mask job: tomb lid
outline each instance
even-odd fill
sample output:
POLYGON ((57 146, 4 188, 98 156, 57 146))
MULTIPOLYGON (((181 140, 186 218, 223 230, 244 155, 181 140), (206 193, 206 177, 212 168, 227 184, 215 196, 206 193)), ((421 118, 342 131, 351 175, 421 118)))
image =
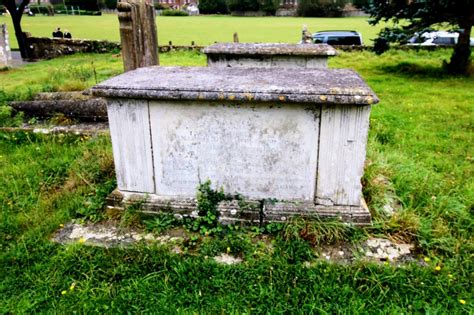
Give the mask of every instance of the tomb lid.
POLYGON ((263 102, 311 103, 348 104, 363 105, 376 104, 378 100, 375 94, 355 71, 348 69, 302 69, 297 71, 275 68, 224 68, 202 67, 164 67, 154 66, 130 71, 105 81, 95 86, 91 90, 92 94, 98 97, 174 100, 217 101, 224 100, 238 102, 246 101, 263 102))
POLYGON ((273 43, 217 43, 203 49, 203 52, 208 55, 218 54, 219 55, 236 55, 255 56, 270 55, 274 56, 278 55, 289 56, 337 56, 337 51, 332 46, 325 44, 295 44, 273 43))

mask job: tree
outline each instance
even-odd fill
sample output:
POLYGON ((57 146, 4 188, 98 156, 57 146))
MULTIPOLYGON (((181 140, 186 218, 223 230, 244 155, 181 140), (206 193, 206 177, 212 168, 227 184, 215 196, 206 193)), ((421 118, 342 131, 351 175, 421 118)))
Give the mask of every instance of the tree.
POLYGON ((343 8, 347 2, 346 0, 299 0, 298 3, 297 13, 299 16, 310 17, 334 17, 341 16, 343 8))
POLYGON ((274 15, 280 5, 280 0, 260 0, 260 9, 270 15, 274 15))
POLYGON ((351 1, 354 6, 359 9, 364 10, 367 8, 370 2, 370 0, 353 0, 351 1))
POLYGON ((65 4, 69 6, 73 6, 80 7, 80 9, 84 10, 93 11, 99 11, 99 1, 95 0, 65 0, 65 4))
POLYGON ((200 13, 205 14, 224 14, 228 13, 227 7, 226 0, 200 0, 199 3, 199 9, 200 13))
POLYGON ((449 63, 446 66, 449 72, 457 74, 468 74, 471 61, 470 39, 471 29, 474 23, 474 5, 472 0, 387 0, 371 0, 368 11, 371 15, 370 24, 375 25, 382 21, 395 23, 393 27, 387 27, 381 30, 375 42, 374 48, 377 53, 382 53, 389 48, 389 42, 395 42, 402 43, 406 41, 417 33, 420 34, 442 23, 450 25, 451 29, 456 29, 459 33, 458 41, 455 47, 449 63))
POLYGON ((256 0, 227 0, 228 9, 231 11, 258 11, 260 7, 259 2, 256 0))
POLYGON ((15 32, 15 34, 18 44, 22 59, 28 58, 28 53, 25 35, 23 33, 21 26, 21 21, 25 7, 30 3, 30 0, 22 0, 17 8, 15 0, 0 0, 0 4, 4 5, 10 13, 15 32))

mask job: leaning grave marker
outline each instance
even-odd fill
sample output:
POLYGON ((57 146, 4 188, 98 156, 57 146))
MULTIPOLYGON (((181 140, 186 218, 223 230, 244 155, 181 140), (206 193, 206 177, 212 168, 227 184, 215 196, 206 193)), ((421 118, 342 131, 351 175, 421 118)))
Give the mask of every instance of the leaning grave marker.
POLYGON ((337 51, 332 46, 325 44, 295 44, 273 43, 219 43, 206 47, 203 51, 207 56, 207 62, 209 67, 216 67, 233 68, 231 67, 248 68, 254 67, 265 68, 280 67, 297 69, 304 68, 327 68, 328 62, 328 58, 337 55, 337 51))
POLYGON ((329 217, 340 217, 344 220, 359 223, 370 223, 370 215, 363 200, 360 181, 363 171, 371 105, 378 102, 377 97, 354 71, 345 69, 301 69, 297 71, 275 68, 229 68, 149 67, 134 70, 103 82, 92 89, 93 95, 107 98, 109 119, 116 169, 118 188, 109 198, 112 207, 120 207, 142 200, 142 210, 150 212, 167 211, 182 215, 196 215, 196 189, 200 182, 210 179, 217 187, 223 187, 226 193, 239 194, 260 207, 241 209, 238 202, 222 202, 219 206, 222 222, 248 221, 255 222, 284 221, 294 215, 329 217))
POLYGON ((9 35, 8 33, 6 24, 0 24, 0 68, 7 67, 9 66, 12 58, 11 55, 11 51, 9 41, 9 35))

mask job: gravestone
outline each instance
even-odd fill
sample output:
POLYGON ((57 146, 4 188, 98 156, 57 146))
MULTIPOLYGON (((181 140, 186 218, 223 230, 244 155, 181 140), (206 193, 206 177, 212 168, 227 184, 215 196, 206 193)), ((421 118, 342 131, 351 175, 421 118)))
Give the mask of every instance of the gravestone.
POLYGON ((242 203, 234 200, 219 203, 220 220, 224 222, 282 222, 295 215, 329 217, 340 217, 344 220, 362 224, 370 222, 370 214, 363 201, 361 181, 363 171, 371 105, 378 102, 377 97, 354 71, 345 69, 303 69, 289 72, 286 68, 148 67, 128 72, 92 87, 93 96, 106 97, 118 187, 109 199, 110 206, 122 208, 139 200, 143 211, 154 212, 166 212, 187 216, 196 215, 196 190, 199 183, 209 179, 217 188, 222 186, 226 193, 242 195, 251 207, 242 207, 242 203))
POLYGON ((8 67, 10 65, 12 57, 11 56, 11 51, 9 41, 9 35, 8 33, 6 24, 1 24, 0 27, 0 68, 8 67))
POLYGON ((120 24, 120 30, 122 53, 125 72, 141 67, 151 66, 159 64, 158 53, 158 46, 156 24, 156 14, 152 0, 129 0, 117 2, 118 17, 120 24))
POLYGON ((291 68, 295 69, 308 68, 327 68, 328 58, 337 55, 337 51, 332 47, 326 44, 294 44, 272 43, 219 43, 206 47, 203 51, 207 56, 207 62, 209 67, 237 68, 249 68, 253 67, 268 68, 276 67, 279 68, 291 68))

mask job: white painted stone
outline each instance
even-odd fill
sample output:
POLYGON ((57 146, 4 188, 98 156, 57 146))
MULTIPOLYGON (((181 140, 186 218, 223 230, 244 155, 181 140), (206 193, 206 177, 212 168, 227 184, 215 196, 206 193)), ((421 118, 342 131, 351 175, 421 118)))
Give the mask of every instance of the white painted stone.
POLYGON ((314 196, 318 138, 319 114, 306 109, 305 105, 278 105, 274 104, 256 105, 235 105, 191 103, 182 104, 158 102, 150 102, 150 113, 153 147, 154 166, 156 177, 156 194, 163 196, 193 198, 199 183, 208 179, 217 187, 223 187, 226 193, 239 193, 249 198, 273 198, 289 200, 313 200, 314 196))
POLYGON ((331 46, 324 44, 309 45, 301 44, 265 43, 217 43, 207 47, 202 51, 207 55, 208 67, 233 68, 273 68, 298 69, 316 69, 327 68, 328 61, 328 57, 337 55, 337 51, 331 46))
POLYGON ((226 254, 222 254, 213 258, 218 263, 222 264, 229 265, 237 264, 242 262, 242 259, 237 257, 234 257, 230 255, 226 254))
POLYGON ((132 100, 109 100, 108 109, 109 124, 112 137, 112 142, 118 189, 126 191, 150 193, 154 193, 154 175, 152 159, 151 140, 149 121, 148 101, 132 100))
POLYGON ((249 58, 241 57, 237 59, 229 58, 223 58, 215 60, 208 59, 208 66, 212 67, 233 68, 251 68, 255 67, 260 68, 275 68, 273 67, 282 68, 293 69, 316 68, 327 68, 328 62, 327 57, 321 57, 313 58, 302 56, 269 56, 271 57, 249 58))
POLYGON ((360 106, 356 107, 349 105, 322 105, 321 122, 317 185, 316 202, 320 204, 333 205, 360 205, 362 196, 361 178, 363 174, 367 139, 369 124, 370 106, 360 106))
POLYGON ((11 56, 11 52, 9 40, 9 35, 8 33, 6 24, 0 24, 0 68, 7 67, 9 66, 12 58, 11 56))
POLYGON ((371 217, 362 200, 361 186, 369 121, 370 105, 379 100, 354 71, 339 69, 305 69, 298 71, 283 69, 246 68, 242 69, 167 67, 150 67, 132 71, 102 83, 92 89, 93 95, 108 98, 108 110, 118 185, 114 201, 126 205, 131 194, 143 197, 143 209, 160 212, 166 208, 184 216, 197 216, 195 197, 198 184, 210 179, 214 187, 221 188, 227 193, 240 194, 253 201, 278 200, 272 203, 262 203, 264 208, 246 212, 236 207, 224 207, 230 217, 234 208, 238 216, 230 219, 257 222, 264 220, 286 221, 295 215, 319 215, 325 217, 340 217, 352 222, 367 223, 371 217))

